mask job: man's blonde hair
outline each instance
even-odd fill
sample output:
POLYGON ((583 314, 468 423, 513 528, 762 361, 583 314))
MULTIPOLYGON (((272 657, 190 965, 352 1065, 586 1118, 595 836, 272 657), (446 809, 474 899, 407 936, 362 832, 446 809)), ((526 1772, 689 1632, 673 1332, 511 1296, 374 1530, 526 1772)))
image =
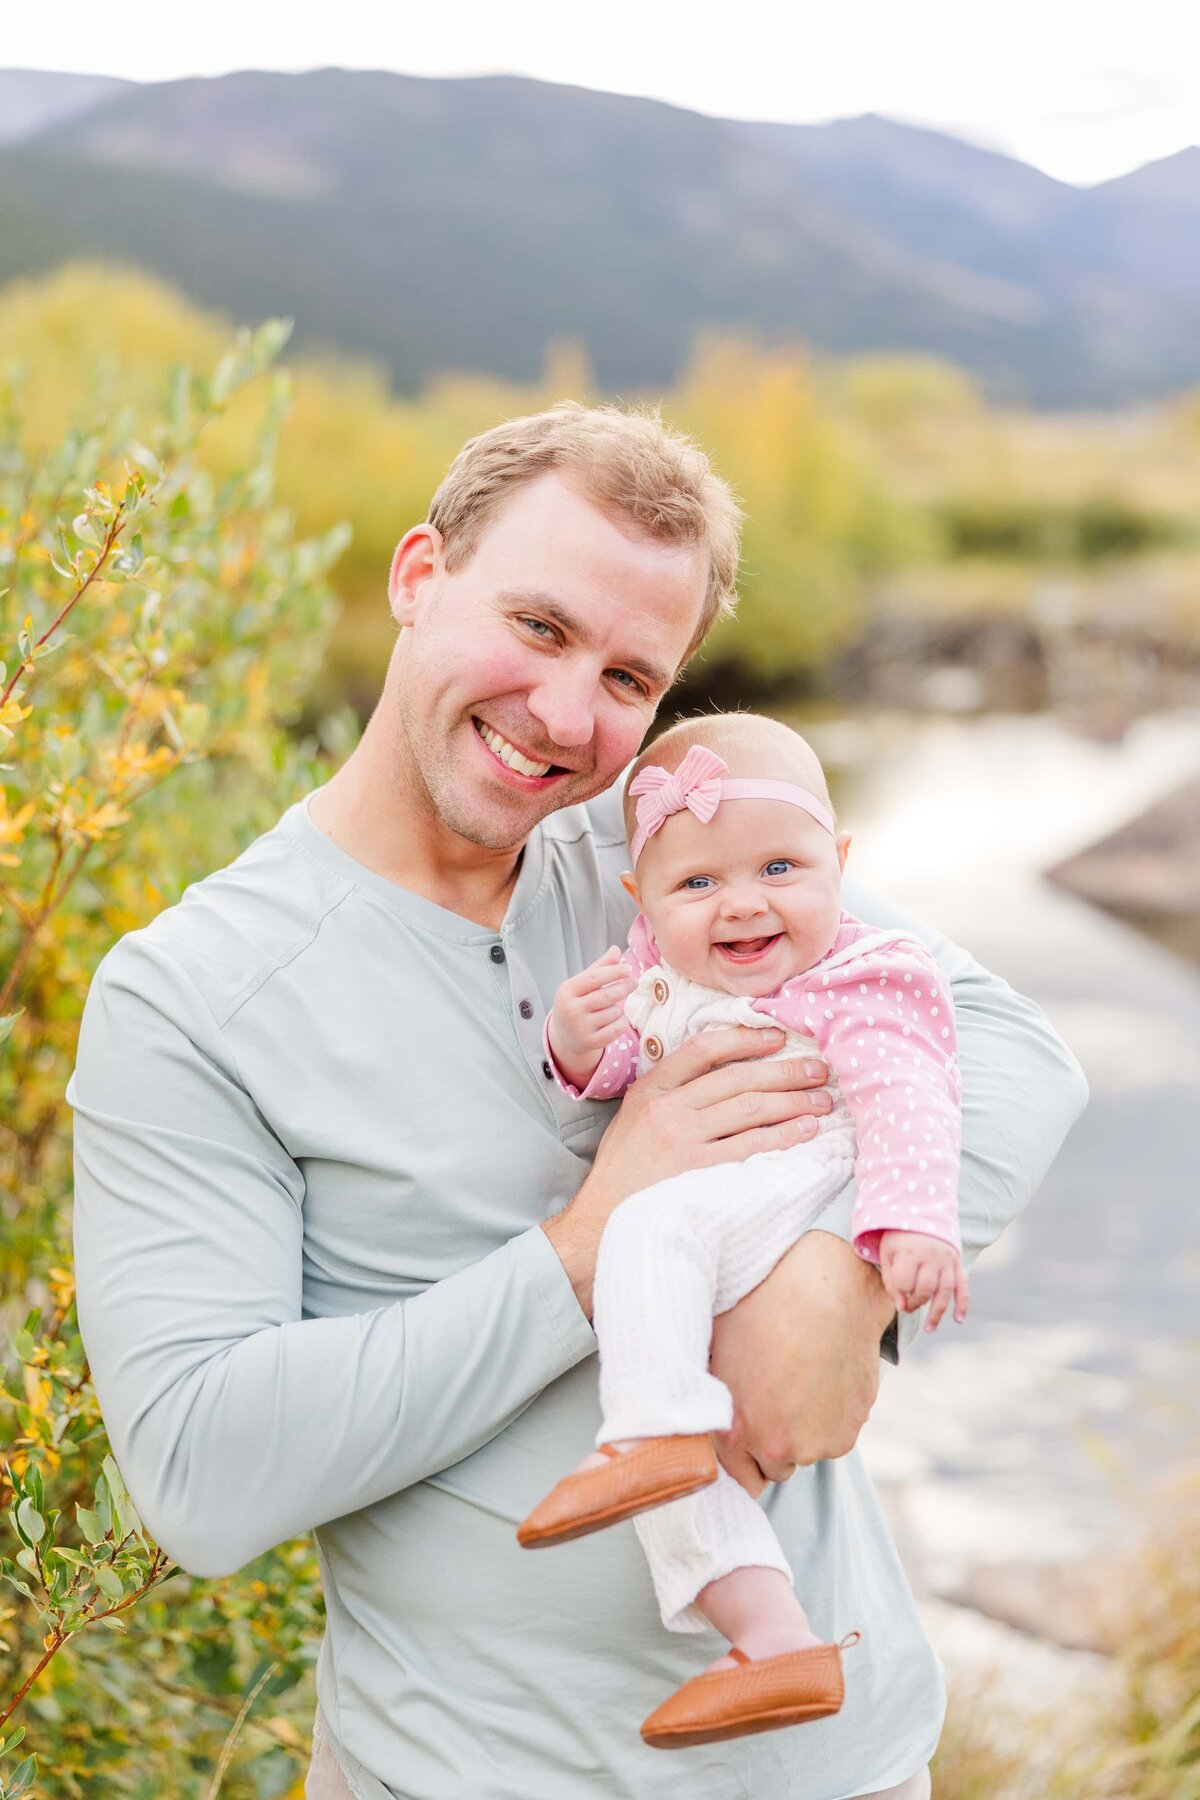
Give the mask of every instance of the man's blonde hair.
POLYGON ((689 658, 717 620, 734 612, 741 512, 730 488, 712 469, 707 455, 692 440, 666 427, 656 411, 629 411, 616 406, 588 407, 567 400, 539 414, 508 420, 469 440, 460 450, 433 497, 428 518, 444 539, 446 568, 452 572, 469 562, 482 532, 514 490, 544 474, 557 471, 575 482, 597 509, 629 522, 647 536, 665 543, 702 545, 708 557, 708 582, 699 624, 686 653, 689 658))

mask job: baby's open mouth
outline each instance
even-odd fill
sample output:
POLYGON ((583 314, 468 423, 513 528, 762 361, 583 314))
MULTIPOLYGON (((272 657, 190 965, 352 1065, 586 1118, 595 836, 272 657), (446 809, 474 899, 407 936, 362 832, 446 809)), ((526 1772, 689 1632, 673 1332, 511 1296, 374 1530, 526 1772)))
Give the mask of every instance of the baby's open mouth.
POLYGON ((737 962, 748 962, 754 960, 766 952, 778 939, 779 933, 766 936, 722 942, 715 946, 718 951, 729 960, 737 962))

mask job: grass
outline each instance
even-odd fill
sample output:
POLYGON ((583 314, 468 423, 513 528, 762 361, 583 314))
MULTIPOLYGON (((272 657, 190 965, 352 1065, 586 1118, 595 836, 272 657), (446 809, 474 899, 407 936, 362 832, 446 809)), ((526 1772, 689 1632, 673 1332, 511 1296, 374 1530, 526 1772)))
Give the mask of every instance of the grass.
POLYGON ((994 1699, 994 1685, 983 1678, 971 1687, 952 1686, 947 1723, 933 1769, 936 1800, 1200 1800, 1200 1479, 1193 1475, 1166 1498, 1141 1551, 1112 1573, 1126 1600, 1128 1632, 1123 1650, 1114 1659, 1111 1680, 1076 1701, 1069 1712, 1058 1709, 1041 1715, 1006 1711, 994 1699))

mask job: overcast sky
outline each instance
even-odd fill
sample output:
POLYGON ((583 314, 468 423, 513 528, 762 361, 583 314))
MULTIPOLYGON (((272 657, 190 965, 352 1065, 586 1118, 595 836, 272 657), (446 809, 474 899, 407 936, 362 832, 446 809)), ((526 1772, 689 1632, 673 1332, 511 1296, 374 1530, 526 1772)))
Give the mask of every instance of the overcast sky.
POLYGON ((654 97, 721 116, 810 122, 871 111, 947 130, 1018 156, 1065 180, 1100 181, 1200 140, 1200 9, 1193 0, 819 0, 739 0, 735 6, 688 0, 446 0, 418 7, 385 0, 340 0, 333 6, 297 0, 287 9, 257 0, 202 0, 202 4, 107 9, 77 0, 32 9, 3 0, 1 44, 6 66, 100 72, 151 81, 251 67, 296 70, 332 64, 424 74, 511 73, 654 97))

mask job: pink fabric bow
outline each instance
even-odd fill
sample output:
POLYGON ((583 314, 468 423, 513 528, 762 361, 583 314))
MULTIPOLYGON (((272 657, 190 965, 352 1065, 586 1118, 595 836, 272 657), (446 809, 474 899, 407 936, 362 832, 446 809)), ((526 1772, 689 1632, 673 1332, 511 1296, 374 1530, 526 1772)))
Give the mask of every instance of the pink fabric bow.
POLYGON ((729 767, 716 752, 695 744, 687 752, 675 771, 670 773, 658 765, 646 765, 630 785, 630 795, 637 798, 636 828, 631 845, 631 856, 635 865, 646 843, 672 815, 687 808, 702 823, 709 823, 722 799, 721 779, 729 767))

